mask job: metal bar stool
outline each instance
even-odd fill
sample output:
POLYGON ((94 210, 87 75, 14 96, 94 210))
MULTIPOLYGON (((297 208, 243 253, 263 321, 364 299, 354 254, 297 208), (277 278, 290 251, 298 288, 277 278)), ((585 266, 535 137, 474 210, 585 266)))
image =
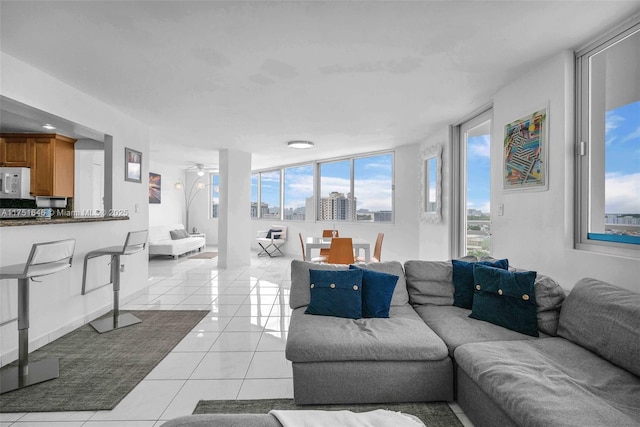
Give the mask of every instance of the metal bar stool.
POLYGON ((0 394, 60 377, 58 358, 53 358, 42 360, 29 364, 28 358, 29 350, 28 332, 29 326, 29 280, 56 273, 70 267, 75 247, 75 239, 67 239, 65 240, 33 244, 27 263, 0 267, 0 279, 18 279, 18 316, 19 348, 18 367, 8 369, 0 375, 0 394))
POLYGON ((103 248, 91 251, 87 253, 84 259, 82 290, 82 295, 113 283, 114 300, 113 319, 107 318, 95 320, 89 324, 98 332, 103 333, 135 324, 140 323, 140 319, 130 313, 120 314, 119 307, 120 276, 121 268, 120 257, 123 255, 130 255, 144 250, 147 240, 148 234, 148 230, 129 232, 125 241, 124 246, 116 246, 103 248), (110 270, 110 282, 87 292, 86 285, 87 263, 89 259, 106 255, 111 255, 110 270))

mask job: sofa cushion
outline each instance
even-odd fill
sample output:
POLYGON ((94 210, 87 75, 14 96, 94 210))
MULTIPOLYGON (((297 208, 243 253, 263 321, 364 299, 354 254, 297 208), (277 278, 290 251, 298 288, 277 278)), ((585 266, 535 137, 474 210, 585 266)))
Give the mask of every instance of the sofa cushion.
MULTIPOLYGON (((416 305, 422 305, 426 304, 444 306, 453 304, 454 287, 452 281, 452 266, 450 261, 434 261, 412 260, 405 263, 407 287, 410 297, 410 303, 416 305)), ((551 336, 556 336, 557 326, 560 310, 566 294, 557 282, 546 276, 538 274, 535 285, 538 325, 539 330, 551 336)), ((526 271, 518 268, 509 267, 509 271, 526 271)), ((461 260, 468 260, 467 256, 461 260)))
MULTIPOLYGON (((549 277, 538 273, 535 282, 535 296, 537 308, 537 321, 539 330, 551 336, 557 336, 558 321, 562 305, 566 295, 563 289, 556 281, 549 277)), ((527 270, 510 267, 509 271, 521 272, 527 270)))
POLYGON ((348 269, 348 265, 326 264, 321 264, 304 261, 292 260, 291 265, 291 286, 289 304, 292 309, 307 306, 310 301, 310 289, 309 285, 310 281, 309 269, 320 270, 331 270, 335 271, 348 269))
POLYGON ((608 360, 628 370, 636 375, 640 376, 640 294, 636 293, 596 279, 584 278, 577 283, 564 301, 560 315, 558 330, 558 335, 567 339, 598 354, 608 360))
POLYGON ((637 426, 640 419, 640 378, 610 363, 586 349, 561 338, 555 338, 535 340, 464 344, 456 349, 455 358, 458 365, 484 392, 491 396, 495 404, 514 420, 518 426, 637 426))
MULTIPOLYGON (((348 265, 338 264, 319 264, 306 261, 292 260, 291 265, 291 289, 289 303, 291 308, 298 308, 308 305, 310 300, 309 277, 309 269, 324 270, 345 270, 349 268, 348 265)), ((395 261, 364 264, 358 264, 358 267, 395 275, 399 277, 391 302, 391 306, 402 306, 408 304, 409 298, 407 291, 404 271, 401 264, 395 261)))
POLYGON ((374 262, 363 264, 358 264, 359 269, 360 268, 366 269, 398 276, 398 280, 396 284, 391 302, 391 306, 403 306, 409 303, 409 298, 405 276, 405 272, 401 263, 397 261, 387 261, 385 262, 374 262))
POLYGON ((423 305, 428 304, 442 306, 450 306, 453 304, 454 286, 452 280, 452 265, 450 261, 433 261, 411 260, 404 263, 404 266, 406 275, 407 289, 409 293, 411 304, 418 304, 423 305))
POLYGON ((362 279, 363 275, 361 270, 350 270, 338 271, 316 270, 313 269, 309 271, 310 275, 310 302, 306 309, 305 313, 308 314, 357 319, 362 317, 362 279))
POLYGON ((349 269, 359 269, 363 272, 362 281, 362 317, 369 318, 389 318, 389 310, 394 291, 399 277, 396 275, 374 271, 369 269, 362 269, 350 264, 349 269))
POLYGON ((479 264, 504 269, 508 269, 509 264, 507 259, 501 259, 503 260, 470 262, 459 260, 452 260, 452 279, 454 286, 454 298, 453 305, 468 309, 472 308, 474 293, 474 265, 479 264))
POLYGON ((447 357, 447 349, 443 341, 429 328, 409 305, 391 307, 389 319, 372 318, 352 319, 306 315, 303 308, 295 309, 292 314, 286 346, 286 358, 293 362, 362 361, 423 361, 441 360, 447 357))
POLYGON ((189 236, 189 235, 185 229, 177 229, 173 230, 170 230, 170 236, 172 240, 178 240, 186 238, 190 237, 189 236))
POLYGON ((496 268, 477 263, 473 266, 473 272, 476 290, 474 294, 471 318, 486 321, 531 336, 538 337, 537 316, 534 283, 536 276, 536 272, 511 272, 502 268, 496 268))
MULTIPOLYGON (((449 355, 453 357, 454 351, 460 345, 468 343, 492 341, 527 340, 536 339, 534 337, 510 330, 491 323, 478 321, 469 317, 471 310, 450 306, 421 305, 413 307, 428 326, 439 336, 443 339, 449 351, 449 355)), ((547 337, 541 332, 540 337, 547 337)))

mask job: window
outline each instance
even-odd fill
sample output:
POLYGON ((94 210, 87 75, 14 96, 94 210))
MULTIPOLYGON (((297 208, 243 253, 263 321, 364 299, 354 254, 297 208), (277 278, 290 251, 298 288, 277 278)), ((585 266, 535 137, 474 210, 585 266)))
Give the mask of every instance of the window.
POLYGON ((339 221, 355 220, 355 209, 356 201, 352 200, 351 181, 351 160, 341 160, 341 161, 322 163, 319 165, 320 185, 320 190, 318 206, 318 220, 339 221))
POLYGON ((452 156, 453 160, 451 173, 452 187, 452 221, 454 225, 451 229, 451 257, 455 258, 467 255, 474 255, 479 257, 490 255, 491 250, 490 173, 490 157, 492 110, 486 108, 453 127, 453 133, 452 156))
POLYGON ((577 87, 577 134, 578 138, 577 157, 577 207, 576 248, 612 253, 628 254, 640 249, 640 77, 640 23, 637 19, 634 25, 628 26, 605 40, 595 43, 576 53, 577 87))
POLYGON ((218 218, 219 194, 219 174, 210 174, 211 200, 211 207, 210 218, 214 219, 218 218))
POLYGON ((313 192, 313 175, 314 169, 312 164, 292 167, 284 169, 284 220, 296 220, 303 221, 307 219, 313 220, 314 205, 313 192), (310 214, 310 218, 306 217, 310 214))
POLYGON ((357 201, 356 220, 361 221, 390 222, 393 220, 392 215, 393 211, 392 207, 393 197, 393 158, 391 154, 385 154, 354 159, 354 208, 357 201))
POLYGON ((260 174, 260 201, 261 209, 260 218, 267 218, 280 219, 280 205, 281 196, 280 185, 280 170, 274 170, 276 171, 262 172, 260 174))
POLYGON ((351 158, 286 167, 281 169, 252 173, 251 186, 251 218, 260 218, 283 219, 289 221, 350 221, 373 222, 392 222, 394 193, 393 174, 394 153, 383 153, 351 158))
POLYGON ((318 200, 318 221, 351 221, 374 222, 393 222, 393 153, 387 153, 369 156, 319 163, 319 172, 320 190, 318 200))
POLYGON ((259 198, 258 191, 259 191, 258 184, 258 174, 254 173, 251 177, 251 218, 259 218, 258 212, 259 214, 258 202, 259 198))

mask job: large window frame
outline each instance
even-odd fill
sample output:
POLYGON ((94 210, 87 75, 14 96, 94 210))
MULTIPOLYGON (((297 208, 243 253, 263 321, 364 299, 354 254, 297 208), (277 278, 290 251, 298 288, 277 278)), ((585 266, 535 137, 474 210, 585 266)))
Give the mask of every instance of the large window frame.
MULTIPOLYGON (((394 223, 395 217, 395 150, 384 150, 384 151, 364 153, 358 155, 318 160, 311 162, 284 165, 278 168, 272 168, 261 170, 252 171, 252 175, 257 182, 257 206, 261 206, 262 202, 261 177, 262 173, 272 173, 275 171, 280 171, 280 192, 281 196, 280 211, 280 220, 285 220, 286 196, 285 191, 285 170, 303 166, 312 165, 313 169, 313 196, 314 206, 313 213, 305 211, 305 217, 304 221, 323 222, 327 221, 332 222, 336 222, 336 220, 321 220, 319 214, 321 193, 320 195, 320 176, 321 166, 324 164, 347 161, 350 165, 350 194, 354 194, 354 162, 359 160, 382 155, 391 155, 391 221, 369 221, 372 223, 379 224, 383 223, 388 224, 394 223)), ((251 219, 260 219, 273 221, 278 218, 267 218, 262 214, 262 210, 258 208, 257 215, 251 217, 251 219)), ((357 213, 352 219, 346 220, 342 220, 339 222, 362 223, 367 221, 358 220, 357 213)), ((303 221, 300 219, 286 219, 288 221, 303 221)), ((251 203, 256 203, 253 199, 251 203)))
MULTIPOLYGON (((592 117, 592 97, 599 99, 604 98, 608 87, 603 83, 599 86, 593 74, 591 65, 595 56, 632 36, 640 34, 640 14, 631 19, 604 36, 577 51, 575 55, 576 65, 576 137, 575 216, 575 249, 640 258, 640 239, 636 238, 627 239, 600 232, 592 232, 590 221, 595 221, 591 216, 601 216, 604 225, 605 208, 604 204, 605 182, 605 141, 592 131, 599 121, 592 117)), ((604 120, 602 120, 600 133, 604 134, 604 120)), ((603 105, 603 112, 607 111, 603 105)))
POLYGON ((476 110, 456 123, 450 126, 451 156, 452 160, 450 173, 451 189, 450 187, 451 203, 450 256, 453 259, 467 255, 467 229, 468 225, 467 198, 467 147, 465 135, 468 130, 475 128, 485 122, 490 121, 490 127, 489 133, 493 136, 493 103, 489 103, 476 110))

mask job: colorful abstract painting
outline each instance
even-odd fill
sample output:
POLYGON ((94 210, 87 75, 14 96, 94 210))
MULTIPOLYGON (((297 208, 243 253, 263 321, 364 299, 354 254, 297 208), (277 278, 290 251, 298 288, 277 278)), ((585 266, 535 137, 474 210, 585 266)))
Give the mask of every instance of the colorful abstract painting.
POLYGON ((149 172, 149 204, 157 204, 161 203, 161 175, 159 174, 149 172))
POLYGON ((505 190, 511 190, 534 189, 543 190, 548 188, 547 171, 546 123, 547 119, 546 108, 506 125, 504 140, 504 162, 503 181, 505 190))

